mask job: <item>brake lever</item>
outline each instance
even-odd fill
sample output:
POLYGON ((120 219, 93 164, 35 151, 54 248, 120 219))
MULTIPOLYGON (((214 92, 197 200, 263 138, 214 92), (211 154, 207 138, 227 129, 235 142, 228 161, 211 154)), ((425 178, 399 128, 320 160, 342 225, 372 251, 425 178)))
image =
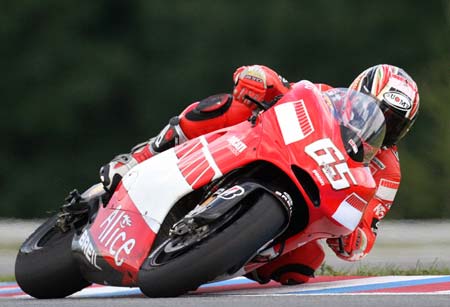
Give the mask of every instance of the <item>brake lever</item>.
POLYGON ((268 104, 262 101, 261 102, 247 95, 245 95, 244 98, 249 100, 258 106, 259 108, 264 110, 265 111, 270 108, 271 105, 268 104))

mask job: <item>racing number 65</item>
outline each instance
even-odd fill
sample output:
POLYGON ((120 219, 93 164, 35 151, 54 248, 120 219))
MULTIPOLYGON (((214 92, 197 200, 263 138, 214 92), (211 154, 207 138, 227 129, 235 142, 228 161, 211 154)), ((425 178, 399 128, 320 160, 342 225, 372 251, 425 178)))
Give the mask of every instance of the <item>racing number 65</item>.
POLYGON ((345 175, 346 173, 351 180, 356 186, 357 182, 351 173, 344 156, 328 137, 324 139, 321 139, 305 147, 305 151, 311 158, 315 160, 330 183, 334 190, 338 190, 350 187, 350 184, 345 175))

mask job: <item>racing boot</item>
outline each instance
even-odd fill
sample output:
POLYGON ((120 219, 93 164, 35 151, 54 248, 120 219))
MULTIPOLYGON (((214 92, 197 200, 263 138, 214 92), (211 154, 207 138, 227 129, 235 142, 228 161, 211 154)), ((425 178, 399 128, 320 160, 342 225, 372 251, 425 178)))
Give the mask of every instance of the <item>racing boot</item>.
POLYGON ((100 168, 100 179, 106 191, 111 195, 115 190, 118 184, 126 173, 136 165, 162 152, 188 140, 182 130, 179 124, 179 117, 175 116, 170 120, 168 125, 155 137, 146 142, 141 143, 133 147, 130 153, 117 155, 107 164, 100 168))
POLYGON ((325 256, 323 249, 320 243, 316 240, 308 243, 292 251, 245 275, 246 277, 254 280, 262 284, 268 283, 271 279, 285 285, 294 285, 308 282, 310 278, 314 277, 314 272, 319 268, 323 261, 325 256))

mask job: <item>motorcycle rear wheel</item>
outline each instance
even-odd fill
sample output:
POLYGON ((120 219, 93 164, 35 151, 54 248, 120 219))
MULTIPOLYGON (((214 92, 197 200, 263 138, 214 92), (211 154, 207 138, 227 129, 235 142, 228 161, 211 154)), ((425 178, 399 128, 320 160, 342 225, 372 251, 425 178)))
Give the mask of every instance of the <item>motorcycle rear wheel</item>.
POLYGON ((153 253, 144 263, 139 272, 139 287, 144 294, 149 297, 172 297, 181 295, 189 291, 196 290, 199 286, 227 273, 232 273, 238 269, 254 256, 257 251, 268 242, 279 234, 286 222, 285 210, 277 200, 271 195, 264 193, 258 197, 254 204, 227 227, 211 234, 206 238, 186 251, 164 263, 155 264, 153 257, 158 257, 157 253, 153 253))
POLYGON ((54 226, 57 220, 56 215, 49 219, 36 230, 30 236, 22 245, 17 256, 15 266, 15 277, 18 284, 24 292, 36 298, 44 299, 53 298, 62 298, 74 293, 90 285, 90 283, 83 279, 78 264, 72 254, 71 245, 75 230, 71 230, 64 233, 54 226))

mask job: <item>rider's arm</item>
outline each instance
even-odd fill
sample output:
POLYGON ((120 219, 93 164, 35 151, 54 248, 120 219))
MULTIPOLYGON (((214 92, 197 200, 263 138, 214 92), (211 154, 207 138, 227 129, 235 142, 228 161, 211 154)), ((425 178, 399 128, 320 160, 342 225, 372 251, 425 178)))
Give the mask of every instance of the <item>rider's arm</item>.
POLYGON ((338 257, 348 261, 355 261, 364 258, 371 250, 375 242, 380 221, 384 218, 391 207, 400 184, 401 176, 397 150, 395 147, 381 150, 371 162, 370 167, 373 176, 377 185, 377 190, 374 197, 368 204, 361 221, 357 228, 349 235, 339 239, 328 239, 326 243, 331 247, 338 257))

